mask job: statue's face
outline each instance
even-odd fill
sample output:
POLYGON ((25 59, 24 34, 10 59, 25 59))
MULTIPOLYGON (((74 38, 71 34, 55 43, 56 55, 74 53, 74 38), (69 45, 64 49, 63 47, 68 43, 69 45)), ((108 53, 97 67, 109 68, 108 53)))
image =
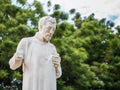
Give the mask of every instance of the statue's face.
POLYGON ((51 39, 55 31, 54 27, 52 26, 44 26, 43 29, 44 29, 43 32, 43 39, 45 42, 49 42, 51 39))

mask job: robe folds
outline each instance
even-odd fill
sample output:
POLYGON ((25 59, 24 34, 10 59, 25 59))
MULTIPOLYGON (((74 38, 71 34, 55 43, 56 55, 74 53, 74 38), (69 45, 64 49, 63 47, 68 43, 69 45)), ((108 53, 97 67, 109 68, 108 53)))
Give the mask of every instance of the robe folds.
MULTIPOLYGON (((52 61, 52 55, 59 55, 56 50, 55 46, 49 42, 44 42, 40 41, 33 36, 34 37, 29 37, 21 39, 21 40, 18 45, 16 51, 11 59, 10 58, 9 64, 11 69, 14 70, 21 66, 22 64, 23 70, 23 81, 22 90, 56 90, 56 79, 60 77, 62 73, 61 67, 60 63, 57 69, 57 73, 56 71, 52 61)), ((60 61, 60 58, 58 58, 58 61, 60 61)))

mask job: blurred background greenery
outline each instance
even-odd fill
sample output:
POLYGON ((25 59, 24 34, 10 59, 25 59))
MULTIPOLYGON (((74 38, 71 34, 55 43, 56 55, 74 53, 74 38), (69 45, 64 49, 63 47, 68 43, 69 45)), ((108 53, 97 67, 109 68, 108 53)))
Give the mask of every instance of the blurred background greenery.
MULTIPOLYGON (((111 21, 105 19, 107 18, 103 18, 99 20, 98 19, 94 17, 94 13, 93 13, 87 17, 82 18, 80 12, 76 12, 74 8, 68 11, 70 12, 68 13, 60 10, 61 6, 59 4, 55 4, 53 9, 53 13, 49 14, 57 19, 57 29, 51 42, 55 45, 62 58, 62 62, 61 62, 63 74, 61 78, 59 80, 58 78, 57 86, 58 90, 120 90, 120 27, 119 25, 115 27, 115 24, 111 21), (69 23, 68 20, 70 20, 70 18, 73 23, 69 23)), ((21 90, 22 80, 22 72, 21 68, 18 69, 14 71, 10 70, 8 63, 9 60, 12 56, 16 49, 17 45, 21 38, 26 37, 33 36, 37 30, 37 26, 39 18, 48 15, 51 9, 50 9, 52 2, 48 1, 47 4, 47 12, 45 12, 41 3, 35 0, 32 4, 27 3, 26 0, 17 0, 16 5, 13 5, 11 0, 0 0, 0 90, 21 90)))

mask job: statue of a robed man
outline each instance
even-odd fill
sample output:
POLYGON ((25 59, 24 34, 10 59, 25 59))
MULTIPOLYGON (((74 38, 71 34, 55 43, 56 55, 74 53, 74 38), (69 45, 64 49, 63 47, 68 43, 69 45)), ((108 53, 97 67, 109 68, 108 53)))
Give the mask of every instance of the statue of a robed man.
POLYGON ((39 30, 34 36, 21 39, 17 47, 16 51, 13 56, 10 60, 9 63, 11 69, 14 70, 21 66, 22 64, 23 70, 23 83, 22 90, 56 90, 56 79, 60 77, 62 73, 61 69, 61 65, 60 64, 61 60, 59 55, 56 50, 55 46, 51 43, 50 42, 51 39, 55 31, 56 27, 56 20, 50 16, 45 16, 40 19, 38 23, 38 28, 39 30))

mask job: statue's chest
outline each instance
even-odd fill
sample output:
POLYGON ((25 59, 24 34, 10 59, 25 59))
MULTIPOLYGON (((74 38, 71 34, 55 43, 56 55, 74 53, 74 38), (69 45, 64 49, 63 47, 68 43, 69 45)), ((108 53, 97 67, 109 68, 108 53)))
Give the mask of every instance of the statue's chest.
POLYGON ((52 54, 52 50, 49 45, 45 44, 44 46, 44 44, 40 44, 32 43, 29 49, 30 49, 31 55, 32 56, 36 59, 37 59, 41 60, 39 59, 44 60, 48 60, 49 58, 52 54))

